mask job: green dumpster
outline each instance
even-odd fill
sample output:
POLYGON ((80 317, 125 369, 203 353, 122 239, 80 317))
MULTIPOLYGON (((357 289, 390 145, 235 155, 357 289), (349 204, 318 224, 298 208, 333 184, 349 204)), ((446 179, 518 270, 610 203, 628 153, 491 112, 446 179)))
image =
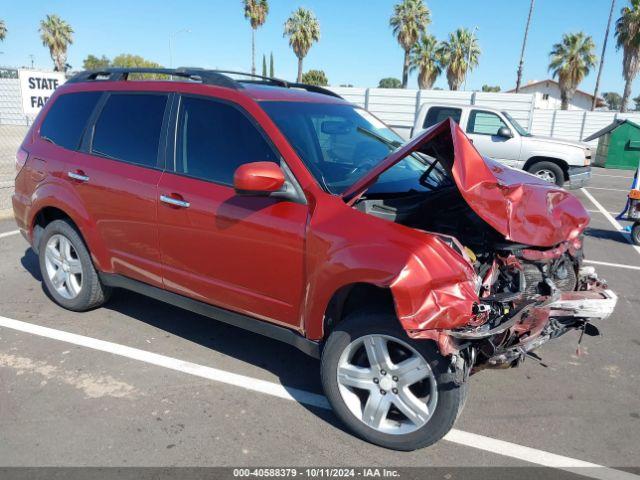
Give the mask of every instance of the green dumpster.
POLYGON ((593 164, 600 167, 620 169, 637 170, 640 158, 640 125, 628 120, 615 120, 614 122, 601 130, 582 140, 587 142, 598 139, 596 154, 593 164))

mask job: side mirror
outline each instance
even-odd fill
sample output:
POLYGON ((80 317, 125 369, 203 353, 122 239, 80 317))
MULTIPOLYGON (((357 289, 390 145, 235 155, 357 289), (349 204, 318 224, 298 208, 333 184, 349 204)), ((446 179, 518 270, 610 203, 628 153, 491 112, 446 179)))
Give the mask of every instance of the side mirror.
POLYGON ((505 138, 513 138, 513 134, 509 128, 504 126, 502 127, 500 127, 497 133, 497 136, 505 138))
POLYGON ((244 164, 237 168, 234 174, 234 188, 237 194, 244 195, 267 195, 281 190, 285 181, 284 173, 276 163, 263 161, 261 162, 255 162, 244 164))

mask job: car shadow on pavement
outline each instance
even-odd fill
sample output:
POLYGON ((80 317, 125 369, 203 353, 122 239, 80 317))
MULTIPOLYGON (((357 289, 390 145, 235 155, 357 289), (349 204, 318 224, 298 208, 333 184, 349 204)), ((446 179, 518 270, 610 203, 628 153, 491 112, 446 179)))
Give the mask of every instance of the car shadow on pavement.
POLYGON ((589 227, 584 232, 585 236, 588 236, 594 238, 608 240, 625 244, 629 244, 618 231, 596 228, 589 227))
MULTIPOLYGON (((111 298, 102 308, 110 310, 142 322, 225 355, 268 371, 278 377, 281 384, 286 387, 322 394, 320 379, 319 361, 303 353, 290 345, 247 331, 136 293, 121 289, 116 289, 111 298)), ((42 286, 43 291, 50 298, 43 285, 37 256, 31 249, 27 249, 21 259, 21 264, 42 286)), ((339 430, 347 431, 331 411, 300 403, 308 410, 339 430)))

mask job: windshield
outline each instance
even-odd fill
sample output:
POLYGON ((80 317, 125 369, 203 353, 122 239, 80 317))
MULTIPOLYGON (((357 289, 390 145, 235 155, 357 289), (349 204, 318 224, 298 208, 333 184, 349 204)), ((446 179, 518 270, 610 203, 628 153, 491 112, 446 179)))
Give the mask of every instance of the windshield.
POLYGON ((531 136, 531 134, 514 119, 510 114, 505 111, 501 112, 508 120, 516 130, 521 136, 531 136))
MULTIPOLYGON (((385 125, 365 110, 348 104, 328 104, 301 102, 284 102, 262 101, 261 106, 274 122, 321 185, 330 193, 340 194, 369 172, 402 143, 402 139, 385 125)), ((429 190, 445 181, 441 168, 429 168, 433 160, 421 155, 415 155, 406 158, 382 174, 368 192, 387 193, 429 190)))

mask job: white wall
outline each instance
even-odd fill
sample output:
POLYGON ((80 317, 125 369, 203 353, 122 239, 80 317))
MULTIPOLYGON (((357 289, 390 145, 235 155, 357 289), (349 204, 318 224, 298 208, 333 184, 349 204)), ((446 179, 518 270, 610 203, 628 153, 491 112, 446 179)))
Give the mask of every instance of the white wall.
MULTIPOLYGON (((468 92, 436 90, 339 88, 330 88, 348 100, 366 108, 378 116, 405 138, 409 137, 411 127, 417 113, 417 108, 424 103, 469 104, 482 105, 509 112, 520 124, 536 135, 579 141, 613 122, 617 118, 628 118, 640 123, 640 113, 596 112, 575 109, 566 111, 542 109, 538 108, 538 99, 532 94, 468 92)), ((590 143, 594 148, 597 144, 597 140, 590 143)))

